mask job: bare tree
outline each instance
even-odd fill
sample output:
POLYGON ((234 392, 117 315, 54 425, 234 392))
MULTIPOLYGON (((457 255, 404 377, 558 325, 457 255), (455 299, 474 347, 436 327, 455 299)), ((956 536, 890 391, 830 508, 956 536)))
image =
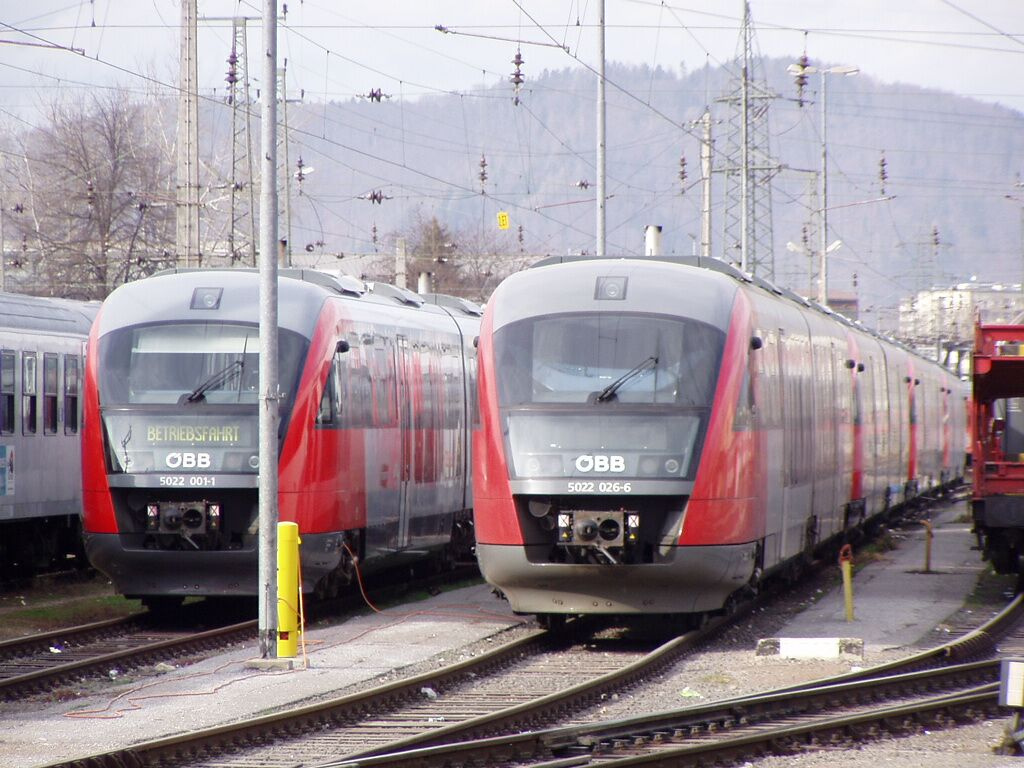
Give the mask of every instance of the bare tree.
POLYGON ((433 291, 455 295, 483 302, 505 276, 524 267, 531 259, 518 248, 508 249, 495 234, 482 230, 474 232, 453 230, 433 216, 427 217, 418 210, 407 236, 411 258, 409 269, 410 276, 425 273, 429 275, 433 291))
POLYGON ((174 239, 174 175, 170 160, 153 122, 159 111, 153 104, 133 100, 125 90, 102 91, 78 100, 54 101, 47 111, 49 125, 31 130, 19 137, 20 150, 6 166, 5 228, 22 242, 21 268, 29 270, 25 291, 87 299, 102 299, 111 288, 170 263, 174 239))

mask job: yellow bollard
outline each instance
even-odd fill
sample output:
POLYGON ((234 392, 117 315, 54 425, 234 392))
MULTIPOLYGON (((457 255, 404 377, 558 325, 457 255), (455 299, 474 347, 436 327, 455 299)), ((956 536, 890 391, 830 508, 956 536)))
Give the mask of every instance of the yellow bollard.
POLYGON ((277 654, 278 658, 294 658, 297 654, 300 629, 299 618, 299 533, 297 524, 292 522, 280 522, 278 528, 277 573, 278 607, 278 631, 277 654))
POLYGON ((845 611, 845 617, 847 622, 852 622, 854 618, 853 596, 852 573, 852 567, 853 559, 851 546, 848 544, 842 547, 840 551, 839 559, 842 575, 844 593, 845 611))
POLYGON ((929 574, 931 571, 932 542, 934 535, 932 524, 929 520, 923 520, 922 523, 926 530, 925 564, 924 569, 924 573, 929 574))

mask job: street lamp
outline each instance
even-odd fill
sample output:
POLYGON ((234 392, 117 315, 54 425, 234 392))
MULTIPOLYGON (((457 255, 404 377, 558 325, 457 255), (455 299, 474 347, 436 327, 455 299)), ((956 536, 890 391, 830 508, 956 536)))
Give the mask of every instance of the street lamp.
POLYGON ((821 193, 821 216, 819 282, 819 303, 824 306, 828 305, 827 286, 828 218, 828 197, 827 174, 828 163, 827 144, 827 84, 826 75, 835 74, 850 76, 857 75, 859 71, 858 67, 841 65, 829 67, 818 67, 806 64, 806 56, 799 63, 791 64, 786 71, 794 75, 799 79, 807 74, 819 73, 821 78, 821 193))

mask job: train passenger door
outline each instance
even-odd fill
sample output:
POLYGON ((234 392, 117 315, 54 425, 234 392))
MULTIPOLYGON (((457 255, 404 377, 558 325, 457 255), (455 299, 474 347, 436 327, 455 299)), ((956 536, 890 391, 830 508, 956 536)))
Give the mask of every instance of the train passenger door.
POLYGON ((396 369, 399 460, 398 487, 398 528, 396 532, 395 549, 403 549, 409 546, 409 523, 410 485, 415 464, 415 442, 413 432, 414 417, 412 395, 413 367, 411 359, 413 352, 407 336, 400 335, 396 336, 396 369))

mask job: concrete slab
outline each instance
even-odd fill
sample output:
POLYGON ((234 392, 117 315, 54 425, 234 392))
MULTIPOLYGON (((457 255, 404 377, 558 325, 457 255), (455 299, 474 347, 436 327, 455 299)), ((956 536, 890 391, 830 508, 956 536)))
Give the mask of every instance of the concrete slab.
POLYGON ((863 640, 859 638, 803 638, 781 637, 758 640, 756 655, 761 656, 772 655, 789 659, 836 659, 850 656, 863 658, 864 650, 863 640))

